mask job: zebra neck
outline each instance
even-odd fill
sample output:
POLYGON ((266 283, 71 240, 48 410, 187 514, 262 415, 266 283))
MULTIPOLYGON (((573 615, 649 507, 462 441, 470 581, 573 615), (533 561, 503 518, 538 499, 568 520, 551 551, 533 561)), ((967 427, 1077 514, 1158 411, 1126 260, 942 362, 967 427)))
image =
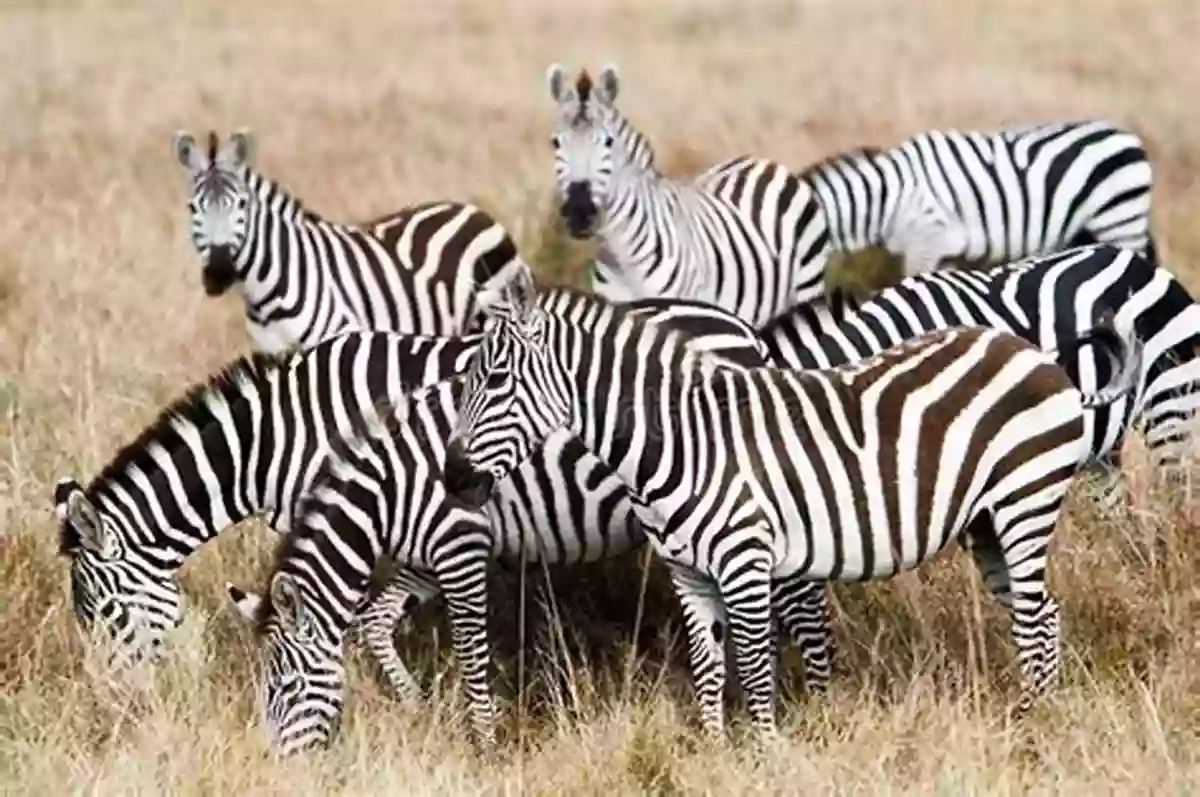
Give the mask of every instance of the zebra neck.
POLYGON ((623 281, 638 296, 659 296, 684 299, 706 299, 702 292, 699 265, 703 259, 694 248, 699 244, 691 232, 683 188, 651 171, 638 171, 614 180, 613 189, 599 236, 612 266, 619 270, 623 281))
POLYGON ((250 319, 259 326, 290 320, 296 321, 305 338, 285 341, 290 345, 311 345, 337 330, 348 314, 345 297, 339 294, 331 269, 337 263, 353 264, 356 259, 349 249, 365 235, 356 227, 333 223, 306 209, 297 199, 268 179, 260 177, 257 189, 259 204, 246 241, 239 253, 237 265, 243 277, 243 294, 250 319))
POLYGON ((697 431, 695 426, 692 356, 685 351, 677 333, 660 334, 636 320, 629 319, 573 348, 582 355, 574 374, 576 432, 585 446, 611 467, 635 495, 669 509, 665 502, 669 489, 665 481, 675 469, 684 467, 684 440, 693 439, 697 431))
POLYGON ((122 451, 88 489, 92 499, 112 521, 112 527, 122 530, 127 547, 156 551, 175 566, 225 529, 264 508, 261 481, 266 472, 253 461, 263 448, 260 431, 254 425, 264 423, 264 414, 257 391, 245 388, 238 374, 218 378, 220 382, 197 391, 167 409, 135 442, 122 451))
POLYGON ((887 153, 862 154, 858 153, 822 167, 812 181, 827 219, 831 245, 835 249, 850 253, 885 244, 910 181, 904 179, 901 164, 887 153))

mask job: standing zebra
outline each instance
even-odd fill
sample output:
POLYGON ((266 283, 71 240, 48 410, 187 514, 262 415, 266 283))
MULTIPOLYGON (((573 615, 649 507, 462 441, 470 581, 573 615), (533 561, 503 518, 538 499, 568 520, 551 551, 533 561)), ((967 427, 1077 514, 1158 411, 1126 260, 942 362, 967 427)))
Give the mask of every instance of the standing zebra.
POLYGON ((1006 331, 964 327, 931 333, 854 364, 826 371, 738 370, 682 349, 678 333, 647 326, 616 306, 592 298, 590 312, 559 313, 563 292, 540 295, 521 273, 492 308, 460 402, 459 424, 446 454, 448 488, 506 477, 550 433, 567 427, 627 482, 655 549, 667 562, 684 609, 703 724, 714 734, 723 729, 724 629, 733 639, 738 670, 756 728, 774 733, 775 640, 771 630, 772 579, 801 579, 819 592, 821 581, 887 577, 924 563, 956 537, 972 550, 989 589, 1011 610, 1023 684, 1018 710, 1026 710, 1055 677, 1059 664, 1059 610, 1044 583, 1046 549, 1063 500, 1077 468, 1089 458, 1081 418, 1086 407, 1109 402, 1130 388, 1139 367, 1136 354, 1125 350, 1118 379, 1094 396, 1082 396, 1051 357, 1006 331))
MULTIPOLYGON (((1114 459, 1131 425, 1139 421, 1158 467, 1176 467, 1188 444, 1200 401, 1200 308, 1177 278, 1131 251, 1106 245, 1090 245, 1047 256, 1034 257, 982 271, 941 270, 913 276, 861 303, 838 292, 779 316, 759 332, 775 364, 795 369, 820 369, 848 363, 877 353, 922 333, 958 325, 983 325, 1012 332, 1047 351, 1061 350, 1065 342, 1087 331, 1109 314, 1117 327, 1132 329, 1143 345, 1143 369, 1138 379, 1136 403, 1131 396, 1085 415, 1085 430, 1096 461, 1114 459)), ((1110 376, 1107 359, 1098 357, 1090 346, 1059 360, 1080 390, 1091 391, 1110 376)))
MULTIPOLYGON (((240 359, 169 406, 83 489, 74 479, 61 479, 54 493, 62 551, 69 558, 72 605, 82 627, 104 631, 114 640, 117 660, 134 659, 159 649, 164 633, 181 621, 182 597, 174 575, 187 557, 230 525, 259 514, 278 532, 290 531, 297 502, 308 493, 333 440, 357 427, 358 419, 374 417, 378 404, 405 399, 412 388, 461 373, 479 338, 443 339, 373 333, 346 333, 288 358, 260 354, 240 359)), ((499 488, 492 511, 498 556, 504 560, 571 564, 616 556, 640 544, 643 538, 623 484, 578 442, 564 435, 549 442, 530 463, 499 488)), ((438 594, 437 584, 418 573, 401 570, 378 598, 366 607, 361 619, 363 637, 395 693, 415 696, 416 686, 393 646, 394 629, 405 613, 438 594)), ((647 302, 634 310, 653 322, 670 324, 693 334, 693 344, 754 365, 764 362, 764 349, 748 327, 712 308, 684 303, 647 302)), ((440 459, 423 465, 428 472, 441 472, 440 459)), ((452 402, 443 401, 441 412, 453 412, 452 402)))
POLYGON ((700 300, 719 306, 757 327, 798 302, 808 301, 823 293, 827 239, 824 218, 809 186, 778 164, 745 156, 719 165, 690 183, 675 181, 657 171, 650 142, 613 106, 620 86, 614 69, 606 66, 595 85, 586 71, 579 74, 572 88, 567 86, 563 69, 555 63, 548 71, 549 92, 559 108, 553 141, 556 184, 567 229, 577 239, 598 235, 602 252, 594 272, 595 291, 615 301, 656 296, 700 300))
POLYGON ((801 176, 811 184, 827 217, 831 249, 849 253, 877 245, 904 259, 906 276, 927 271, 948 260, 994 264, 1095 242, 1108 243, 1137 251, 1158 265, 1150 227, 1151 167, 1142 141, 1133 133, 1106 121, 1079 121, 1013 127, 996 133, 936 131, 915 135, 891 150, 865 148, 835 155, 806 169, 801 176))
POLYGON ((203 262, 204 288, 212 297, 241 282, 249 332, 260 350, 273 353, 294 347, 306 348, 333 334, 352 329, 438 335, 463 334, 475 328, 478 309, 473 297, 476 290, 502 278, 519 261, 515 244, 501 225, 474 205, 451 202, 424 203, 361 225, 338 224, 320 217, 276 183, 251 168, 251 141, 247 133, 234 133, 224 147, 210 131, 206 150, 199 149, 194 137, 180 131, 174 139, 174 153, 188 171, 192 187, 190 206, 193 243, 203 262))

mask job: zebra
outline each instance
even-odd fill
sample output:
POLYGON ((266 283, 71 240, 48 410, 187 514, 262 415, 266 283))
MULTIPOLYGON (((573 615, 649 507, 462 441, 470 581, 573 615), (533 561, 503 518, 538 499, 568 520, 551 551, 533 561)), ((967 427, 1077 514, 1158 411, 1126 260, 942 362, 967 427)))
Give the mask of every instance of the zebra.
MULTIPOLYGON (((403 399, 414 388, 462 373, 479 336, 450 339, 352 331, 290 356, 256 353, 239 359, 167 406, 132 442, 122 448, 85 489, 74 478, 61 478, 54 491, 61 551, 70 562, 70 596, 80 627, 110 637, 114 664, 159 655, 165 633, 182 621, 182 596, 175 574, 189 555, 229 526, 257 514, 281 534, 291 530, 296 502, 307 494, 332 442, 362 419, 374 417, 379 404, 403 399)), ((622 483, 575 440, 553 439, 533 461, 500 489, 494 504, 501 559, 571 563, 588 562, 618 555, 641 544, 643 536, 622 483)), ((362 614, 360 632, 392 690, 402 698, 414 698, 419 690, 393 647, 394 630, 404 615, 439 592, 430 580, 402 569, 362 614)), ((697 304, 649 301, 633 311, 695 333, 695 343, 752 365, 764 361, 764 350, 750 328, 716 310, 697 304)), ((440 462, 426 466, 440 472, 440 462)))
MULTIPOLYGON (((1085 415, 1085 429, 1096 464, 1115 466, 1123 441, 1134 422, 1140 422, 1157 467, 1167 469, 1177 466, 1191 438, 1191 426, 1200 404, 1200 308, 1176 277, 1132 251, 1097 243, 1049 255, 1032 257, 983 271, 940 270, 913 276, 862 301, 840 290, 777 317, 759 331, 774 364, 794 369, 827 369, 873 355, 921 333, 957 325, 984 325, 1012 332, 1047 351, 1057 350, 1067 339, 1085 332, 1107 316, 1135 333, 1143 346, 1143 371, 1139 376, 1137 393, 1085 415)), ((1077 386, 1092 391, 1106 376, 1106 362, 1085 347, 1077 355, 1058 358, 1077 386)))
POLYGON ((906 277, 927 271, 946 261, 991 265, 1089 243, 1107 243, 1136 251, 1156 266, 1158 262, 1150 224, 1152 170, 1143 143, 1136 134, 1106 120, 1082 120, 1017 126, 995 132, 930 131, 913 136, 892 149, 860 148, 831 156, 800 172, 815 192, 827 220, 831 251, 849 253, 879 246, 903 260, 906 277))
POLYGON ((592 271, 595 292, 614 300, 661 296, 708 301, 757 326, 796 303, 812 300, 823 292, 827 236, 824 217, 811 189, 800 179, 772 161, 745 156, 719 164, 688 183, 669 179, 656 170, 651 143, 614 107, 620 84, 614 67, 605 67, 594 84, 586 70, 580 73, 571 87, 560 64, 549 67, 546 80, 559 112, 552 141, 559 208, 569 234, 579 239, 595 236, 601 241, 600 256, 592 271))
POLYGON ((474 291, 504 276, 520 260, 512 238, 496 220, 473 204, 443 201, 419 204, 363 224, 339 224, 323 218, 274 181, 251 168, 253 141, 247 132, 236 132, 222 146, 215 131, 208 134, 207 148, 200 148, 192 135, 180 130, 172 141, 175 155, 188 172, 191 185, 191 239, 202 261, 204 292, 216 297, 240 282, 249 333, 259 349, 274 354, 293 347, 306 348, 339 331, 361 329, 432 335, 464 334, 478 328, 474 291))
POLYGON ((343 639, 367 593, 373 569, 380 557, 392 557, 403 571, 439 586, 445 595, 454 654, 468 698, 468 709, 476 739, 484 748, 494 744, 495 704, 488 681, 487 566, 502 541, 493 535, 486 514, 447 497, 438 468, 453 419, 453 398, 462 380, 446 380, 397 405, 402 412, 347 435, 324 461, 322 472, 302 501, 297 527, 281 543, 266 594, 261 596, 227 584, 230 599, 257 629, 262 651, 260 698, 264 726, 273 745, 284 755, 331 744, 340 726, 346 678, 343 639))
POLYGON ((682 350, 678 333, 646 326, 614 304, 560 290, 542 294, 520 272, 492 306, 460 400, 458 424, 446 450, 445 478, 450 491, 467 502, 480 483, 505 477, 547 434, 567 427, 625 480, 656 553, 666 561, 683 607, 703 725, 711 734, 723 733, 724 633, 728 629, 754 726, 766 736, 775 733, 775 641, 771 627, 772 581, 807 581, 808 594, 822 591, 820 582, 888 577, 926 561, 955 538, 971 550, 991 592, 1010 609, 1023 684, 1017 711, 1026 712, 1054 680, 1059 666, 1059 609, 1044 583, 1046 548, 1072 477, 1088 457, 1082 419, 1085 409, 1110 402, 1130 389, 1140 368, 1138 346, 1123 333, 1116 378, 1095 394, 1081 394, 1050 355, 1008 332, 978 326, 931 332, 856 363, 829 370, 734 369, 682 350))

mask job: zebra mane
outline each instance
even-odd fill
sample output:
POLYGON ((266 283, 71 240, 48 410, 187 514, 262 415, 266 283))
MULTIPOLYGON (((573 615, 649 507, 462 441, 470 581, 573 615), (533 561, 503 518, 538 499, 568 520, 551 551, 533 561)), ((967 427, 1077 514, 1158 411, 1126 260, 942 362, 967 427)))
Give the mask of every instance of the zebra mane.
POLYGON ((85 492, 90 501, 110 482, 138 465, 147 473, 160 469, 150 451, 157 443, 165 452, 172 453, 183 445, 182 439, 176 430, 181 425, 190 425, 202 430, 215 421, 210 405, 211 398, 215 396, 229 404, 244 395, 244 383, 259 381, 270 371, 279 368, 286 360, 286 355, 274 355, 257 352, 241 358, 226 366, 203 382, 193 385, 181 396, 164 408, 155 419, 131 442, 120 449, 117 453, 90 483, 85 492))
POLYGON ((875 146, 867 146, 863 145, 825 156, 821 159, 802 168, 796 175, 801 179, 806 179, 826 169, 857 160, 870 160, 884 153, 882 148, 875 146))
MULTIPOLYGON (((292 527, 288 534, 283 535, 275 547, 269 572, 272 579, 295 554, 303 543, 328 533, 308 521, 313 505, 315 492, 340 465, 346 454, 356 450, 368 440, 398 434, 398 424, 404 424, 409 415, 408 408, 414 403, 424 401, 436 395, 442 384, 447 382, 463 384, 465 377, 457 376, 414 389, 403 400, 385 396, 376 401, 371 409, 364 412, 357 412, 348 419, 348 425, 344 433, 330 437, 330 449, 316 470, 309 490, 298 498, 294 509, 292 527)), ((262 593, 253 623, 256 635, 261 636, 274 609, 269 588, 262 593)))

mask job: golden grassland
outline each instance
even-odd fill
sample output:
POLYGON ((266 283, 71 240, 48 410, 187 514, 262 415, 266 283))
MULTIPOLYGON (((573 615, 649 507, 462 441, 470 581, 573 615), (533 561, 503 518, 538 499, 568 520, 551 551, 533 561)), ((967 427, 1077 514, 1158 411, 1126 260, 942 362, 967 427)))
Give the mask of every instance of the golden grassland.
POLYGON ((253 640, 225 604, 223 582, 262 586, 274 538, 258 524, 244 524, 201 552, 183 571, 188 613, 164 666, 132 683, 102 672, 75 636, 51 509, 52 482, 63 474, 86 480, 170 398, 250 347, 237 299, 205 300, 188 238, 184 177, 168 151, 173 130, 253 129, 261 166, 330 218, 363 219, 427 198, 473 198, 495 213, 549 278, 574 280, 586 248, 564 243, 547 224, 551 176, 544 67, 616 60, 624 78, 621 101, 674 170, 687 171, 748 150, 800 167, 840 147, 890 143, 914 131, 1100 114, 1134 125, 1147 139, 1157 171, 1155 226, 1167 265, 1200 290, 1200 144, 1196 138, 1200 9, 1192 0, 1137 4, 1112 0, 892 3, 881 1, 614 2, 394 3, 87 2, 11 0, 0 7, 0 621, 0 792, 40 794, 755 793, 1194 793, 1200 786, 1200 560, 1186 506, 1153 487, 1135 445, 1127 461, 1136 511, 1104 517, 1080 494, 1061 525, 1049 579, 1065 610, 1066 667, 1062 687, 1022 726, 1003 719, 1015 685, 1007 618, 986 598, 965 558, 956 553, 915 575, 836 591, 839 658, 835 688, 824 702, 789 693, 783 704, 783 740, 767 750, 699 742, 671 598, 653 577, 644 628, 633 634, 639 558, 595 572, 556 574, 562 634, 542 611, 520 624, 521 584, 497 578, 498 687, 504 699, 504 743, 492 758, 477 758, 468 742, 444 625, 429 611, 400 640, 432 697, 422 708, 392 703, 356 652, 344 734, 328 753, 279 762, 268 756, 255 711, 253 640))

